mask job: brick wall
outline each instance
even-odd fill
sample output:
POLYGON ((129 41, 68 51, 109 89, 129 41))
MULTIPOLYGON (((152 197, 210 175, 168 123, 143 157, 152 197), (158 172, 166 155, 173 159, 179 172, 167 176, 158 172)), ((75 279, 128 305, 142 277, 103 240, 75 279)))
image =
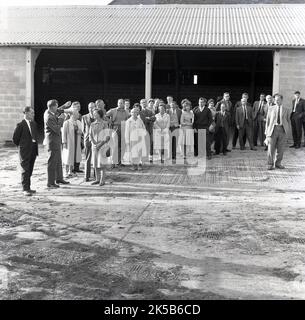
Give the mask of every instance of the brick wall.
POLYGON ((12 136, 16 123, 22 119, 22 109, 25 105, 26 85, 26 48, 18 48, 0 47, 0 142, 12 140, 12 136))
POLYGON ((280 50, 279 85, 279 89, 280 93, 284 96, 284 104, 291 106, 291 102, 293 98, 294 91, 298 90, 301 92, 301 96, 305 99, 305 50, 282 49, 280 50))

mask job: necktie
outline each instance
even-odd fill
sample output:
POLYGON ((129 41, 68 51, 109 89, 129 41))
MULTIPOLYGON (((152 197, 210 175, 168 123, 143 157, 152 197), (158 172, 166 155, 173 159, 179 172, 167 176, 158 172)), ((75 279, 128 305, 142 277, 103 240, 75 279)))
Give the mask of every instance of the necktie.
POLYGON ((279 126, 281 122, 280 121, 280 106, 278 106, 278 110, 277 119, 277 123, 279 126))
POLYGON ((245 115, 245 119, 248 120, 247 111, 246 105, 243 106, 245 115))

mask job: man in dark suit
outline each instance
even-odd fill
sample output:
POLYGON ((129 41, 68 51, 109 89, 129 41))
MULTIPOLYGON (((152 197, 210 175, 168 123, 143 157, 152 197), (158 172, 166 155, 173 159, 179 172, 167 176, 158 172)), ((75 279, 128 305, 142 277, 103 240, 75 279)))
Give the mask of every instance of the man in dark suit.
MULTIPOLYGON (((223 98, 219 101, 217 102, 216 107, 216 111, 221 111, 221 104, 224 103, 225 103, 227 113, 230 115, 230 121, 232 121, 233 115, 233 108, 232 103, 230 100, 230 96, 229 92, 225 92, 223 95, 223 98)), ((228 149, 228 147, 230 139, 230 130, 227 135, 227 141, 226 148, 226 152, 230 152, 231 150, 228 149)), ((229 123, 230 127, 234 126, 233 125, 233 123, 229 123)))
POLYGON ((254 146, 257 146, 257 142, 258 138, 262 147, 264 144, 265 138, 264 134, 265 128, 265 120, 267 115, 266 112, 266 103, 265 99, 266 97, 264 93, 260 93, 260 98, 259 100, 254 102, 253 107, 253 140, 254 146))
POLYGON ((48 159, 48 169, 47 171, 48 175, 47 188, 59 188, 59 184, 70 184, 63 179, 62 162, 61 153, 62 145, 61 130, 65 117, 63 108, 70 106, 72 102, 68 102, 64 105, 58 108, 58 101, 54 99, 47 102, 47 109, 44 114, 44 121, 45 137, 44 144, 46 145, 49 156, 48 159))
POLYGON ((14 131, 13 137, 13 141, 15 145, 19 147, 19 154, 21 169, 21 181, 23 189, 24 196, 32 196, 32 194, 37 192, 31 189, 31 178, 36 158, 38 155, 38 143, 37 145, 38 137, 37 126, 34 120, 34 110, 30 107, 25 107, 23 111, 24 115, 24 119, 19 123, 17 125, 14 131))
POLYGON ((180 108, 178 108, 176 101, 172 101, 169 110, 166 112, 169 114, 170 118, 170 125, 171 139, 170 139, 172 158, 174 164, 176 160, 176 153, 178 140, 179 134, 180 123, 182 112, 180 108))
POLYGON ((253 145, 253 111, 251 106, 247 104, 247 102, 246 98, 242 98, 241 100, 241 104, 236 110, 236 128, 238 129, 239 133, 239 137, 240 149, 243 150, 245 149, 244 135, 245 133, 248 140, 250 147, 251 150, 256 150, 253 145))
MULTIPOLYGON (((303 120, 305 120, 305 100, 300 97, 300 92, 296 91, 294 94, 295 97, 292 102, 292 112, 290 118, 291 122, 293 139, 294 143, 289 147, 292 148, 296 148, 296 149, 300 148, 301 144, 302 134, 302 128, 303 120)), ((304 133, 305 135, 305 130, 304 133)))
MULTIPOLYGON (((236 112, 237 108, 241 106, 241 100, 239 101, 237 101, 233 108, 231 115, 231 123, 233 132, 232 143, 232 148, 234 149, 236 148, 236 144, 239 136, 239 131, 236 126, 236 112)), ((243 93, 241 99, 245 99, 246 100, 246 104, 251 107, 251 105, 248 101, 248 93, 244 92, 246 93, 243 93)), ((246 140, 246 135, 244 135, 243 139, 243 143, 245 146, 246 140)))
POLYGON ((227 148, 226 150, 227 142, 227 138, 229 133, 230 127, 230 114, 227 110, 226 105, 223 101, 220 105, 220 111, 217 112, 215 118, 216 125, 215 130, 215 148, 216 154, 220 153, 221 148, 224 155, 228 154, 227 153, 227 148))
POLYGON ((152 164, 153 156, 153 126, 154 122, 156 119, 154 114, 152 110, 148 108, 147 101, 146 99, 141 99, 140 101, 140 105, 142 109, 139 113, 140 117, 142 120, 145 126, 146 130, 148 134, 146 141, 147 147, 147 154, 149 154, 149 160, 152 164))
POLYGON ((193 125, 194 131, 194 152, 195 156, 202 155, 201 151, 204 146, 200 145, 199 144, 199 136, 201 136, 201 132, 198 131, 204 129, 206 130, 206 152, 207 158, 209 161, 212 157, 211 148, 211 140, 209 134, 209 128, 213 121, 212 114, 209 108, 206 106, 207 100, 206 98, 200 97, 199 100, 199 105, 193 109, 194 117, 194 121, 193 125))

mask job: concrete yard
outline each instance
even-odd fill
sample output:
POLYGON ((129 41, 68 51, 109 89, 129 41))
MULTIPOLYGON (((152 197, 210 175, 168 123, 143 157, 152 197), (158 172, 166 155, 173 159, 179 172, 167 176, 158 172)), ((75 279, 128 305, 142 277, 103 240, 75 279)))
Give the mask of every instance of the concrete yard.
POLYGON ((305 148, 286 150, 283 163, 287 170, 266 171, 266 153, 261 147, 257 152, 234 150, 225 157, 219 155, 208 162, 206 173, 199 175, 189 175, 184 165, 171 166, 147 165, 143 172, 132 172, 129 167, 108 171, 107 184, 101 188, 82 182, 82 175, 72 178, 70 186, 64 186, 57 190, 46 190, 46 152, 41 148, 32 179, 32 188, 37 189, 37 194, 29 199, 20 192, 17 149, 2 147, 0 151, 0 299, 305 299, 305 148))

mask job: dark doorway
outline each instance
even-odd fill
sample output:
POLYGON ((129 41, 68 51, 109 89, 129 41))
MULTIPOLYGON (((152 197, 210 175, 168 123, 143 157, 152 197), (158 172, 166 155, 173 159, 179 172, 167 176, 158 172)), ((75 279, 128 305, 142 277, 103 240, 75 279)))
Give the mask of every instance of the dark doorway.
POLYGON ((265 92, 270 94, 272 90, 273 66, 273 55, 272 51, 238 51, 186 50, 182 51, 178 50, 168 50, 166 51, 156 51, 154 57, 153 82, 153 96, 164 99, 168 95, 173 95, 178 102, 185 98, 190 99, 194 105, 198 102, 198 97, 202 96, 215 99, 226 91, 230 92, 232 102, 239 100, 242 92, 248 92, 250 102, 257 98, 260 92, 265 92))
MULTIPOLYGON (((35 105, 36 119, 42 131, 43 125, 43 114, 46 108, 46 104, 49 99, 57 99, 61 104, 68 100, 81 102, 82 114, 86 113, 88 103, 100 98, 104 100, 108 109, 116 106, 117 98, 129 98, 132 104, 139 101, 145 94, 145 50, 118 50, 64 49, 42 49, 36 62, 35 73, 35 105)), ((230 92, 232 102, 239 100, 242 92, 249 92, 251 102, 258 97, 260 92, 271 93, 272 87, 273 61, 272 51, 259 51, 247 50, 243 51, 185 50, 156 50, 154 54, 153 71, 153 97, 158 97, 165 100, 167 95, 172 95, 179 104, 182 98, 189 98, 193 105, 197 104, 198 97, 202 96, 215 99, 226 91, 230 92), (196 84, 193 83, 196 75, 196 84)))

